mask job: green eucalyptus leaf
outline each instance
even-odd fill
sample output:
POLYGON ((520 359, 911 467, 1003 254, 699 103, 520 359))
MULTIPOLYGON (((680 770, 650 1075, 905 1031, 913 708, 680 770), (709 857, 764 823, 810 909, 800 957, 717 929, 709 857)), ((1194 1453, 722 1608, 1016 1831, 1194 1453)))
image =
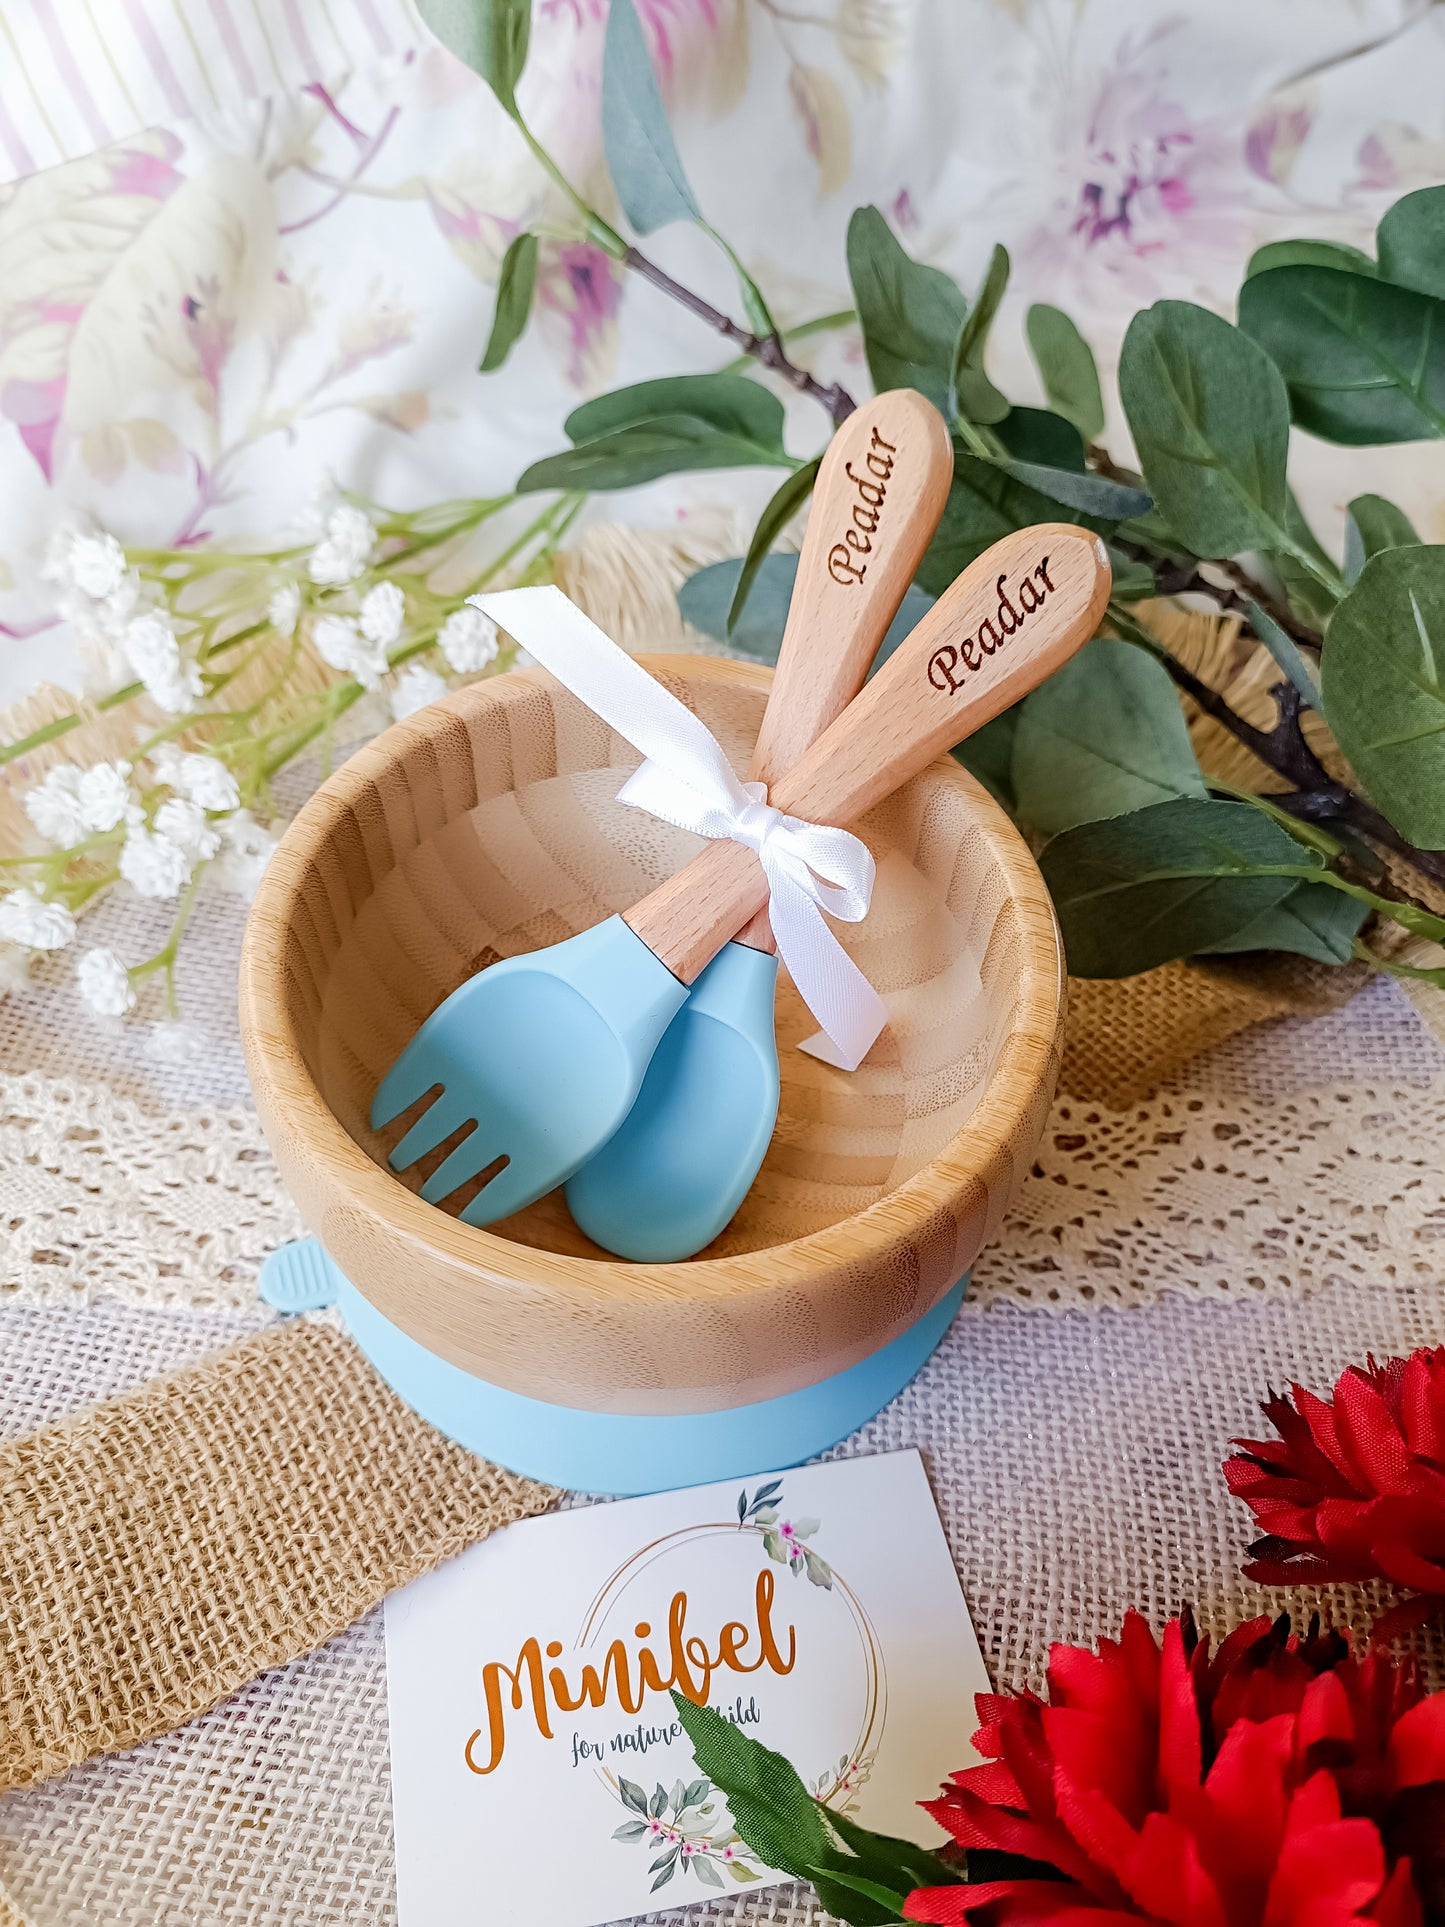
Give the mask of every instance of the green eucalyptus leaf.
POLYGON ((1245 549, 1286 547, 1286 469, 1289 429, 1288 401, 1281 375, 1261 348, 1218 316, 1187 302, 1163 301, 1135 316, 1127 331, 1119 365, 1120 394, 1150 490, 1170 527, 1204 556, 1229 556, 1245 549))
POLYGON ((954 352, 966 314, 965 297, 946 273, 913 261, 896 239, 879 209, 868 205, 853 212, 847 234, 847 264, 862 330, 870 375, 877 392, 906 386, 920 391, 942 411, 947 411, 954 352))
POLYGON ((1281 581, 1291 608, 1300 619, 1322 632, 1343 591, 1343 584, 1330 558, 1310 527, 1294 493, 1291 488, 1286 494, 1285 532, 1294 546, 1293 551, 1279 549, 1270 552, 1269 559, 1281 581), (1326 581, 1339 582, 1338 590, 1326 586, 1326 581))
POLYGON ((1097 517, 1083 509, 1061 514, 1060 502, 1011 475, 1002 465, 956 450, 954 477, 939 527, 915 576, 918 583, 931 594, 940 595, 965 567, 1003 535, 1035 523, 1071 520, 1105 534, 1113 532, 1113 519, 1097 517))
POLYGON ((1029 308, 1026 327, 1030 347, 1042 378, 1050 408, 1071 421, 1086 442, 1097 440, 1104 430, 1104 412, 1098 373, 1092 351, 1072 320, 1060 310, 1042 302, 1029 308))
POLYGON ((1112 978, 1130 975, 1225 942, 1281 902, 1306 872, 1323 868, 1323 860, 1268 817, 1246 804, 1185 797, 1076 827, 1053 838, 1040 853, 1040 866, 1059 914, 1070 971, 1079 976, 1112 978))
POLYGON ((1323 266, 1370 276, 1377 273, 1376 262, 1361 250, 1344 243, 1300 238, 1284 240, 1266 244, 1255 251, 1246 266, 1245 279, 1253 278, 1274 268, 1292 266, 1323 266))
POLYGON ((793 1767, 783 1756, 766 1748, 706 1706, 699 1706, 674 1689, 671 1696, 678 1716, 691 1743, 698 1768, 724 1794, 739 1836, 766 1866, 805 1880, 809 1869, 826 1861, 832 1851, 822 1814, 793 1767))
POLYGON ((607 167, 625 215, 636 233, 645 235, 670 222, 699 219, 699 211, 686 179, 668 123, 656 75, 633 0, 611 0, 605 33, 602 74, 602 128, 607 167))
POLYGON ((1389 207, 1379 223, 1376 236, 1380 272, 1392 282, 1436 297, 1445 297, 1445 186, 1430 186, 1406 195, 1389 207))
POLYGON ((957 413, 971 422, 987 425, 1001 421, 1009 412, 1010 403, 986 376, 983 363, 988 334, 1009 279, 1010 265, 1007 251, 996 243, 982 287, 959 332, 953 355, 952 384, 957 413))
POLYGON ((1152 505, 1152 498, 1146 493, 1089 472, 1078 472, 1030 462, 1009 459, 999 463, 1010 475, 1066 507, 1105 522, 1116 522, 1145 513, 1152 505))
POLYGON ((819 457, 790 474, 765 506, 755 528, 748 552, 743 561, 726 619, 727 634, 731 637, 741 617, 761 565, 778 537, 813 490, 821 461, 819 457))
POLYGON ((1318 712, 1321 708, 1322 698, 1315 672, 1292 638, 1257 602, 1251 600, 1248 605, 1251 625, 1256 635, 1306 703, 1318 712))
MULTIPOLYGON (((678 592, 679 609, 685 620, 703 633, 743 653, 769 663, 777 660, 798 567, 797 554, 772 552, 763 558, 746 605, 731 632, 727 624, 744 560, 734 557, 703 568, 682 584, 678 592)), ((931 605, 933 598, 917 588, 910 587, 881 644, 874 666, 891 654, 931 605)))
POLYGON ((1114 817, 1180 796, 1205 797, 1206 789, 1189 737, 1186 720, 1168 673, 1158 661, 1130 643, 1103 637, 1094 639, 1022 703, 1014 742, 1011 781, 1017 815, 1027 828, 1050 835, 1099 818, 1114 817))
POLYGON ((1114 545, 1106 542, 1110 560, 1112 579, 1112 599, 1127 603, 1155 596, 1157 590, 1157 581, 1154 571, 1147 563, 1124 553, 1114 545))
POLYGON ((1086 467, 1086 453, 1083 439, 1074 424, 1062 414, 1016 405, 994 427, 994 433, 1008 456, 1017 460, 1082 473, 1086 467))
POLYGON ((1210 953, 1232 953, 1261 950, 1284 951, 1302 955, 1323 963, 1338 965, 1351 960, 1354 938, 1370 914, 1367 906, 1341 891, 1325 885, 1301 881, 1282 900, 1232 936, 1208 946, 1210 953))
POLYGON ((509 113, 515 114, 515 89, 525 67, 530 32, 531 0, 417 0, 418 10, 427 25, 448 50, 483 77, 509 113))
POLYGON ((758 443, 781 455, 784 417, 783 404, 767 388, 743 376, 720 373, 655 379, 615 390, 581 404, 567 417, 564 427, 573 443, 590 441, 612 431, 652 421, 661 416, 692 416, 729 436, 758 443))
POLYGON ((1284 375, 1294 422, 1323 439, 1347 445, 1373 445, 1445 436, 1445 310, 1433 297, 1382 280, 1324 267, 1276 267, 1244 283, 1239 299, 1240 327, 1265 349, 1284 375))
POLYGON ((636 486, 676 472, 757 466, 791 466, 787 458, 774 449, 718 431, 713 425, 691 416, 663 416, 591 440, 529 465, 515 484, 519 493, 556 489, 580 492, 603 492, 636 486))
POLYGON ((1018 813, 1012 786, 1012 760, 1018 725, 1023 705, 1022 701, 1002 713, 954 747, 951 754, 979 781, 1010 815, 1018 813))
POLYGON ((1369 557, 1388 548, 1419 545, 1420 538, 1405 513, 1385 498, 1376 494, 1364 494, 1353 499, 1348 506, 1345 537, 1344 573, 1347 583, 1355 582, 1369 557))
POLYGON ((1445 849, 1445 547, 1421 546, 1389 548, 1371 557, 1329 624, 1322 659, 1323 712, 1342 750, 1377 806, 1409 841, 1422 848, 1445 849))
POLYGON ((478 372, 491 373, 503 365, 511 349, 526 327, 533 299, 538 266, 538 237, 529 230, 516 236, 508 246, 502 262, 491 330, 478 372))

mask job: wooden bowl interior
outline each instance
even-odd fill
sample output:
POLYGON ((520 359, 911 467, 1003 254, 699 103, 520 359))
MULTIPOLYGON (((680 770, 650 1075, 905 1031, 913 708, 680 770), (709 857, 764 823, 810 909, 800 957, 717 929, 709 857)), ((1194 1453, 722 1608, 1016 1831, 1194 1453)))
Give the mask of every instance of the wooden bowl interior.
MULTIPOLYGON (((630 905, 694 854, 700 840, 614 800, 637 753, 541 671, 524 671, 472 688, 390 732, 369 750, 376 809, 351 812, 319 857, 296 934, 307 968, 285 972, 290 1024, 310 1076, 343 1128, 380 1165, 413 1114, 373 1133, 366 1116, 377 1082, 429 1013, 469 975, 493 960, 559 941, 630 905)), ((943 1151, 969 1118, 1014 1028, 1025 940, 999 837, 1012 834, 969 777, 951 762, 934 766, 857 824, 879 864, 872 910, 862 926, 832 926, 889 1005, 891 1023, 859 1072, 845 1075, 794 1048, 816 1028, 784 973, 777 1005, 782 1091, 777 1131, 757 1181, 733 1222, 703 1257, 756 1251, 826 1229, 886 1197, 943 1151)), ((766 700, 767 674, 738 664, 670 658, 649 665, 709 725, 737 767, 744 767, 766 700)), ((604 1258, 572 1223, 559 1192, 490 1229, 503 1239, 552 1251, 604 1258)), ((416 1190, 455 1139, 402 1179, 416 1190)))

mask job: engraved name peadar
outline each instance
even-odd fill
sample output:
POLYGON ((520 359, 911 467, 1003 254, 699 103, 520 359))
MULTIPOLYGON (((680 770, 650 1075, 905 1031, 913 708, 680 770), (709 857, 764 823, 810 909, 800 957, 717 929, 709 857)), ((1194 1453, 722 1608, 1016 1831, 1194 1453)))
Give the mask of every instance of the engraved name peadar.
POLYGON ((896 445, 887 443, 874 427, 864 461, 865 474, 858 474, 850 461, 845 467, 845 473, 854 486, 858 498, 851 507, 850 525, 829 551, 828 564, 830 576, 843 586, 853 586, 862 581, 868 566, 861 558, 871 554, 897 452, 896 445))
POLYGON ((959 645, 943 644, 928 660, 928 678, 933 687, 945 693, 953 693, 962 687, 967 675, 982 668, 986 658, 993 655, 1007 638, 1015 634, 1057 586, 1048 575, 1049 558, 1046 554, 1033 569, 1026 571, 1014 592, 1018 607, 1006 589, 1007 576, 999 575, 997 583, 998 606, 994 617, 984 617, 974 635, 965 636, 959 645))
MULTIPOLYGON (((465 1746, 466 1765, 477 1775, 491 1774, 500 1764, 505 1748, 507 1704, 517 1713, 528 1707, 540 1735, 553 1738, 549 1707, 563 1713, 614 1703, 630 1714, 639 1711, 645 1692, 663 1692, 673 1687, 698 1704, 706 1704, 713 1675, 723 1670, 745 1675, 766 1668, 781 1676, 791 1672, 796 1661, 796 1630, 786 1628, 786 1657, 773 1628, 774 1573, 766 1568, 758 1574, 754 1596, 755 1624, 730 1621, 722 1627, 712 1649, 703 1637, 687 1632, 688 1594, 679 1590, 671 1601, 666 1632, 668 1669, 648 1644, 641 1643, 632 1657, 623 1638, 615 1639, 606 1650, 600 1668, 584 1663, 575 1687, 559 1665, 545 1666, 542 1646, 534 1636, 525 1641, 513 1668, 493 1660, 482 1668, 482 1685, 488 1720, 486 1765, 477 1763, 484 1731, 478 1727, 465 1746), (745 1657, 756 1641, 756 1658, 745 1657)), ((546 1660, 559 1661, 565 1649, 554 1639, 545 1646, 546 1660)), ((645 1620, 634 1628, 636 1640, 646 1643, 653 1629, 645 1620)))

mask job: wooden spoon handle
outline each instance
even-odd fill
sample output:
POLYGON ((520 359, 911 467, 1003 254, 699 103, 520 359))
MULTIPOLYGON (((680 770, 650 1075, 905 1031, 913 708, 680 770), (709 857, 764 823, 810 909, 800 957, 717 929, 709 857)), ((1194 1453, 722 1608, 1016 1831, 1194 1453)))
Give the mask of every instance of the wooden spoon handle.
MULTIPOLYGON (((846 824, 903 784, 940 753, 980 728, 1052 674, 1093 634, 1108 602, 1112 574, 1100 538, 1074 525, 1047 523, 1006 535, 959 576, 862 692, 768 793, 776 808, 820 823, 846 824)), ((691 982, 732 933, 767 899, 757 856, 740 844, 718 840, 624 915, 629 926, 683 982, 691 982)))
MULTIPOLYGON (((937 526, 952 482, 953 460, 949 428, 931 402, 913 390, 894 390, 863 402, 835 433, 820 466, 771 692, 748 775, 770 786, 791 767, 855 697, 937 526)), ((765 908, 738 933, 737 940, 761 950, 774 948, 765 908)))

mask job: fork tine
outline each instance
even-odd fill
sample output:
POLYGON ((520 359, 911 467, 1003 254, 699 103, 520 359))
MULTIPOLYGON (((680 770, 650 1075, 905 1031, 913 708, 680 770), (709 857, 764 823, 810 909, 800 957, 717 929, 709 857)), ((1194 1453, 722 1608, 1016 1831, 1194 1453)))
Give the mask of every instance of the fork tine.
POLYGON ((417 1039, 402 1052, 380 1083, 371 1106, 370 1121, 372 1129, 381 1129, 425 1095, 428 1090, 444 1081, 438 1073, 433 1054, 417 1048, 417 1039))
POLYGON ((521 1209, 552 1188, 559 1181, 552 1176, 539 1188, 536 1183, 534 1165, 514 1157, 511 1162, 495 1175, 459 1214, 463 1222, 479 1226, 488 1225, 521 1209))
POLYGON ((494 1143, 478 1126, 450 1154, 422 1186, 420 1194, 426 1202, 439 1203, 502 1154, 502 1148, 494 1143))
POLYGON ((390 1153, 388 1161, 394 1170, 403 1171, 435 1149, 460 1126, 473 1118, 473 1111, 466 1098, 445 1089, 424 1113, 415 1121, 390 1153))

